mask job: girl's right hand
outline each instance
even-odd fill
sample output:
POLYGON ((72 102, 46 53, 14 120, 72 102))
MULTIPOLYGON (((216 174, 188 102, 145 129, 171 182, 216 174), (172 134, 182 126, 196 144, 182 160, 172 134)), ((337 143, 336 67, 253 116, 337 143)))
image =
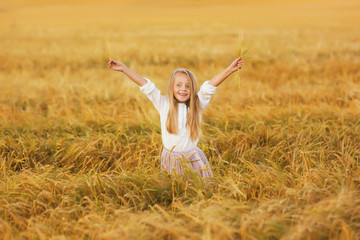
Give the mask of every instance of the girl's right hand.
POLYGON ((126 67, 126 65, 121 62, 117 61, 114 60, 110 58, 108 64, 108 65, 110 69, 123 72, 126 67))
POLYGON ((234 61, 233 61, 229 67, 229 68, 232 73, 242 68, 243 62, 243 58, 241 57, 236 58, 234 61))

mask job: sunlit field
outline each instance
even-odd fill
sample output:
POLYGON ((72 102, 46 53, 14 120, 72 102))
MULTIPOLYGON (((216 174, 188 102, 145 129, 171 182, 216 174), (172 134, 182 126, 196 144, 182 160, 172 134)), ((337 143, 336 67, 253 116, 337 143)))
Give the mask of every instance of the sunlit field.
POLYGON ((0 238, 9 239, 360 239, 360 3, 356 1, 253 1, 142 1, 31 1, 18 0, 0 3, 0 238), (139 74, 152 80, 165 96, 169 76, 176 68, 185 67, 194 72, 200 84, 210 79, 226 67, 239 55, 239 33, 244 35, 243 46, 249 47, 238 85, 236 72, 219 86, 202 118, 202 134, 198 145, 209 159, 215 176, 206 182, 190 171, 184 176, 169 176, 160 170, 161 136, 158 112, 136 84, 120 73, 107 68, 109 56, 124 63, 139 74))

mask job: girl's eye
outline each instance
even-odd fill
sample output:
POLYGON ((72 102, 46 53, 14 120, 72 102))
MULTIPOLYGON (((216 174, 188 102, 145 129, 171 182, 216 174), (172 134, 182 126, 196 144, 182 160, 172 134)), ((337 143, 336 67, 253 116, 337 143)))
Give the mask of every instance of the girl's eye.
POLYGON ((178 87, 180 87, 180 84, 177 84, 178 87))
POLYGON ((189 85, 186 85, 187 88, 189 88, 189 85))

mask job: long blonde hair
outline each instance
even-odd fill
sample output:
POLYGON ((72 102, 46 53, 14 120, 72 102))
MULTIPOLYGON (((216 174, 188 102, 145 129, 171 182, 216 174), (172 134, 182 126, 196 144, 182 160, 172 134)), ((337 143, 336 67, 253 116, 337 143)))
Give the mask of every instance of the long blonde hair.
POLYGON ((188 77, 190 84, 190 98, 186 102, 187 107, 189 107, 189 113, 187 117, 186 125, 190 132, 190 137, 193 142, 199 137, 201 131, 200 120, 200 116, 201 110, 198 95, 197 96, 198 90, 198 85, 197 80, 194 74, 190 70, 183 68, 179 68, 173 72, 169 80, 168 89, 169 106, 169 110, 167 119, 166 124, 167 131, 172 134, 178 134, 178 101, 173 94, 173 90, 175 78, 176 74, 181 73, 185 73, 188 77))

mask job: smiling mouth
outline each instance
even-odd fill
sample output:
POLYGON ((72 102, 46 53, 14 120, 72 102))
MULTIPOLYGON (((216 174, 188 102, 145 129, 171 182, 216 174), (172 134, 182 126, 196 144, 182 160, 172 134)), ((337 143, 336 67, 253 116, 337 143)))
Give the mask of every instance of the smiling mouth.
POLYGON ((177 94, 182 97, 185 97, 189 94, 177 94))

